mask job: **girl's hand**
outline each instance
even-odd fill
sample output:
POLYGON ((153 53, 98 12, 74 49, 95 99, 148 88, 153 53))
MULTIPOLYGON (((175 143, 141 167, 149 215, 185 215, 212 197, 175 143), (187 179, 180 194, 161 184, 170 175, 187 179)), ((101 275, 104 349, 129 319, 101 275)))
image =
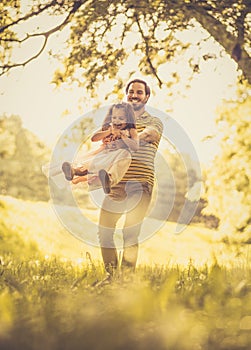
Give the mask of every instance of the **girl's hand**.
POLYGON ((128 136, 126 130, 120 130, 120 134, 121 138, 126 138, 124 137, 128 138, 128 136))
POLYGON ((119 129, 117 129, 112 126, 111 128, 111 132, 112 134, 115 138, 118 137, 118 138, 121 137, 121 130, 119 129))

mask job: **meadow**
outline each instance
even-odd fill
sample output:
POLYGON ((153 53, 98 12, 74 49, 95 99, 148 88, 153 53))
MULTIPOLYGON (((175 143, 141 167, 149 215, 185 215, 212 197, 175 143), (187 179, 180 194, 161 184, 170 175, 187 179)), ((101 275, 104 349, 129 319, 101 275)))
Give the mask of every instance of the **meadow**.
POLYGON ((70 235, 59 223, 48 203, 23 201, 8 197, 1 196, 0 201, 2 215, 1 219, 0 282, 0 349, 54 350, 61 349, 107 349, 206 350, 247 350, 251 348, 251 262, 248 245, 231 245, 222 242, 220 232, 209 230, 199 226, 190 226, 180 235, 176 236, 171 233, 174 223, 166 223, 155 236, 141 244, 139 262, 135 273, 120 270, 108 284, 98 284, 105 276, 98 248, 86 245, 70 235))

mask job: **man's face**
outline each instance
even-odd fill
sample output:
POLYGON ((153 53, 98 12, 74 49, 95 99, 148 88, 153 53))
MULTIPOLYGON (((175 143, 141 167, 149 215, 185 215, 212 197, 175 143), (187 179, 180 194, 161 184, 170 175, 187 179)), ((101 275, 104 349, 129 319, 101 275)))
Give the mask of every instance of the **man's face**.
POLYGON ((131 103, 135 111, 140 110, 146 103, 149 97, 149 95, 146 95, 145 89, 145 85, 142 83, 135 82, 131 84, 130 85, 127 94, 127 101, 131 103))

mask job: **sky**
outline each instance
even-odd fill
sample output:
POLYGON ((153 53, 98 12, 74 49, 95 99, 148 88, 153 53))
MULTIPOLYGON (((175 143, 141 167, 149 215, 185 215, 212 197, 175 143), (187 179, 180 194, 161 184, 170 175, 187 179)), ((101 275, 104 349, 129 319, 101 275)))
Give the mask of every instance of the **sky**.
MULTIPOLYGON (((41 56, 24 67, 13 69, 8 76, 0 77, 0 115, 7 114, 7 115, 16 114, 22 118, 23 126, 34 133, 50 147, 53 147, 64 130, 79 117, 92 109, 97 101, 89 99, 87 93, 81 88, 64 85, 57 90, 51 82, 55 70, 59 67, 60 63, 50 59, 48 55, 48 49, 63 46, 67 31, 51 37, 47 48, 41 56)), ((196 75, 189 89, 184 89, 181 93, 174 94, 172 98, 167 97, 168 93, 165 89, 159 90, 156 81, 150 77, 146 79, 153 91, 151 98, 148 103, 152 107, 168 112, 169 116, 177 121, 191 140, 202 163, 208 163, 218 151, 217 145, 218 139, 214 137, 208 141, 201 141, 209 135, 213 135, 217 133, 215 122, 217 107, 221 104, 223 99, 233 96, 235 91, 236 67, 233 61, 229 57, 225 56, 215 60, 200 63, 200 73, 196 75)), ((169 62, 160 69, 161 76, 168 81, 172 72, 177 69, 182 73, 182 66, 186 60, 186 56, 176 67, 174 62, 169 62)), ((16 50, 15 55, 20 60, 24 59, 31 51, 35 52, 41 43, 38 38, 21 49, 16 50)), ((183 41, 195 42, 201 31, 183 34, 183 41)), ((111 81, 100 87, 99 92, 101 100, 105 97, 103 92, 112 89, 113 82, 111 81)), ((220 49, 212 42, 207 42, 207 49, 215 52, 220 49)), ((135 66, 136 72, 133 77, 143 77, 135 66)), ((132 60, 127 64, 132 65, 132 60)))

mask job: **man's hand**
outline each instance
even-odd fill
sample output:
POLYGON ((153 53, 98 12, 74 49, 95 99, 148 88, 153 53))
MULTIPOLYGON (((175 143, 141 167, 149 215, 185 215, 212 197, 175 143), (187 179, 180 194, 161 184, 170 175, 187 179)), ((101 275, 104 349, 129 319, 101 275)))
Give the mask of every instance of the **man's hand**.
POLYGON ((144 129, 144 131, 139 134, 139 140, 144 142, 146 143, 150 143, 158 141, 160 137, 158 132, 154 129, 148 127, 144 129))

